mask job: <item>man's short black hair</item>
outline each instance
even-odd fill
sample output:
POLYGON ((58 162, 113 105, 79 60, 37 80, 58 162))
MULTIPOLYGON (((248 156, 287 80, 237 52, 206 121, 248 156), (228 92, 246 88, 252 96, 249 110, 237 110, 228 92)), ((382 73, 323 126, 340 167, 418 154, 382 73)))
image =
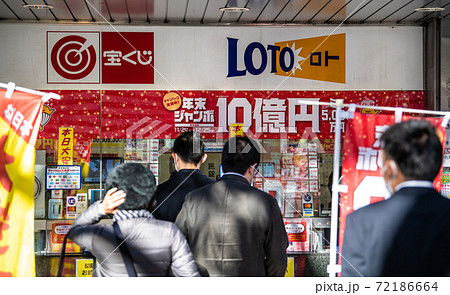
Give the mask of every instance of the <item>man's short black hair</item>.
POLYGON ((258 142, 247 137, 232 137, 225 143, 222 154, 222 169, 224 173, 229 172, 233 172, 238 173, 244 175, 247 169, 252 165, 256 163, 258 165, 260 161, 260 157, 259 146, 258 142))
POLYGON ((112 188, 116 187, 118 190, 122 190, 126 193, 125 202, 117 208, 121 210, 143 209, 144 205, 153 203, 152 198, 156 189, 156 184, 155 177, 151 170, 138 163, 125 163, 117 166, 111 171, 106 180, 105 185, 105 192, 112 188))
POLYGON ((409 179, 433 181, 439 172, 442 164, 443 149, 436 128, 428 122, 424 120, 409 120, 400 123, 394 124, 385 131, 381 137, 382 147, 386 158, 394 160, 398 165, 402 173, 409 179))
POLYGON ((200 135, 196 132, 190 130, 182 133, 175 139, 172 151, 179 156, 183 162, 197 165, 202 159, 204 155, 204 143, 200 135))

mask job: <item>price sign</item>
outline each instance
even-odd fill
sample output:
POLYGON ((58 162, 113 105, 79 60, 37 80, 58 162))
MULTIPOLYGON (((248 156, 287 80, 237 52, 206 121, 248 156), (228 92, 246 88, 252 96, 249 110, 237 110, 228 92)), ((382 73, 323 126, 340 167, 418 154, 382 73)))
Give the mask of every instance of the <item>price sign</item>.
POLYGON ((76 259, 76 277, 92 277, 93 267, 93 259, 76 259))

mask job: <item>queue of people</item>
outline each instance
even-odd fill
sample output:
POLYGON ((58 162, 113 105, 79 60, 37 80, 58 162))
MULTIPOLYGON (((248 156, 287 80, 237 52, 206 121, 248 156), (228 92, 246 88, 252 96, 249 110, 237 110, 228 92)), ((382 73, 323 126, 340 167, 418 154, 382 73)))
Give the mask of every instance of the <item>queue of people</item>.
POLYGON ((246 137, 233 137, 226 143, 222 153, 223 177, 217 182, 210 179, 198 169, 205 160, 204 143, 192 130, 179 135, 174 143, 172 156, 177 170, 168 180, 156 187, 153 173, 140 164, 127 163, 117 166, 107 178, 105 188, 107 192, 103 200, 93 204, 76 219, 68 235, 70 239, 93 254, 98 259, 93 276, 284 276, 286 270, 288 241, 281 213, 276 200, 270 195, 251 186, 256 167, 260 161, 260 147, 257 142, 246 137), (113 225, 98 223, 105 214, 113 214, 113 225))
MULTIPOLYGON (((106 183, 107 192, 103 200, 95 203, 77 219, 69 233, 69 238, 82 247, 91 251, 98 260, 94 276, 284 276, 287 264, 286 250, 288 241, 281 213, 276 201, 273 197, 251 185, 260 159, 260 147, 258 142, 247 137, 233 137, 226 142, 222 154, 223 176, 217 181, 211 180, 198 169, 205 160, 204 144, 199 136, 191 131, 182 134, 175 140, 172 154, 177 170, 168 180, 156 187, 153 173, 142 165, 127 163, 116 167, 108 177, 106 183), (99 220, 106 214, 114 214, 113 225, 99 224, 99 220)), ((388 199, 359 209, 347 216, 342 253, 342 276, 450 276, 450 252, 446 250, 450 244, 450 200, 442 197, 433 187, 433 181, 441 169, 443 152, 441 142, 435 128, 425 120, 412 120, 392 125, 381 137, 382 149, 382 172, 386 185, 392 196, 388 199)))

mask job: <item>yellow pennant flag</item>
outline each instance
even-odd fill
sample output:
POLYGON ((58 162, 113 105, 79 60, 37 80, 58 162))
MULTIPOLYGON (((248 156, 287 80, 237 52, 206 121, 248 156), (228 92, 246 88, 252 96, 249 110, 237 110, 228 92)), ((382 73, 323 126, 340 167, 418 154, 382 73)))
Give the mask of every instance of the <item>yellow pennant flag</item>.
POLYGON ((43 104, 41 96, 18 91, 14 91, 11 98, 5 98, 6 90, 0 90, 0 276, 35 276, 34 241, 34 180, 35 146, 42 113, 43 104))
POLYGON ((236 123, 234 124, 230 124, 230 138, 233 137, 240 136, 244 136, 243 128, 243 124, 241 123, 236 123))

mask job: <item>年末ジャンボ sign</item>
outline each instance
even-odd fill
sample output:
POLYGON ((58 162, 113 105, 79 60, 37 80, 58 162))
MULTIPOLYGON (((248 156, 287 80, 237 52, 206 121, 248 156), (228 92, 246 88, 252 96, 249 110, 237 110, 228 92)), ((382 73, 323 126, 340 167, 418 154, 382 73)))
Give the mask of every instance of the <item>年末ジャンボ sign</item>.
MULTIPOLYGON (((219 138, 228 138, 232 124, 239 124, 245 134, 255 138, 270 139, 286 138, 290 140, 307 139, 319 139, 321 146, 320 151, 332 152, 334 148, 334 138, 336 109, 330 106, 304 105, 303 102, 331 102, 343 98, 345 103, 354 103, 360 105, 423 108, 423 92, 419 91, 182 91, 178 92, 168 91, 102 91, 102 136, 109 139, 140 138, 176 138, 178 134, 188 129, 194 129, 202 134, 204 138, 212 139, 219 138)), ((61 95, 63 103, 59 101, 50 102, 48 107, 54 110, 52 117, 39 135, 43 138, 56 138, 59 126, 71 126, 75 132, 74 138, 82 139, 98 138, 100 131, 100 91, 81 91, 61 90, 55 92, 61 95)), ((383 114, 379 109, 361 109, 361 113, 383 114)), ((342 125, 345 134, 345 121, 342 125)))

